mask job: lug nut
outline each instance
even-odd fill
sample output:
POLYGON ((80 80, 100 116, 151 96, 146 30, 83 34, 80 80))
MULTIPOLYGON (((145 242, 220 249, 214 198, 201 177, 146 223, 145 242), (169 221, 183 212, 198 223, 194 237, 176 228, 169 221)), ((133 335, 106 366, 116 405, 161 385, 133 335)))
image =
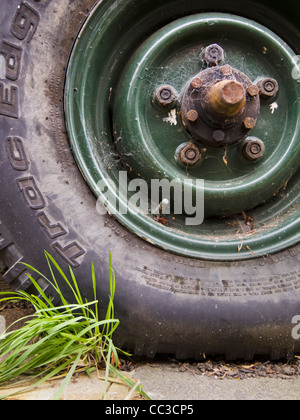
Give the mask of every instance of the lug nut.
POLYGON ((173 104, 176 100, 178 96, 177 92, 175 90, 172 86, 167 85, 163 85, 165 86, 162 86, 156 91, 155 98, 157 102, 160 106, 167 107, 173 104))
POLYGON ((263 157, 265 151, 265 147, 264 144, 261 140, 252 138, 252 139, 247 140, 246 144, 245 144, 243 149, 243 153, 246 158, 250 160, 255 160, 259 159, 263 157))
POLYGON ((203 58, 204 62, 210 67, 218 66, 224 63, 224 50, 217 44, 212 44, 205 48, 203 58))
POLYGON ((180 150, 179 155, 181 162, 187 165, 193 165, 197 163, 200 159, 201 155, 199 149, 192 143, 188 143, 180 150))
POLYGON ((278 83, 275 79, 269 78, 265 78, 260 80, 257 84, 257 85, 260 90, 260 97, 264 99, 268 99, 274 97, 277 93, 279 89, 279 87, 278 83))

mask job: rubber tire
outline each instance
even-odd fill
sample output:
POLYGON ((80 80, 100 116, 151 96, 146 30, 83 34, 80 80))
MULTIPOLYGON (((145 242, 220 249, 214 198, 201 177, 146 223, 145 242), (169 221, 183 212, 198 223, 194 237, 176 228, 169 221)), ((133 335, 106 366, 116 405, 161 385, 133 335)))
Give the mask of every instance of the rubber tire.
MULTIPOLYGON (((199 359, 206 355, 221 354, 232 360, 241 358, 249 360, 259 354, 276 359, 289 356, 300 350, 300 341, 292 338, 293 318, 300 313, 300 245, 275 255, 241 262, 210 262, 177 256, 157 248, 130 233, 109 215, 101 216, 96 212, 96 200, 82 176, 74 160, 65 129, 63 102, 65 70, 75 37, 96 0, 26 0, 2 0, 0 7, 1 48, 8 43, 15 46, 12 50, 17 57, 4 79, 0 80, 2 87, 7 88, 11 104, 4 107, 1 95, 0 114, 0 266, 6 267, 5 280, 16 290, 31 290, 31 284, 20 261, 30 263, 45 274, 49 274, 43 254, 46 249, 67 272, 69 264, 74 270, 82 291, 88 299, 92 299, 91 265, 94 261, 97 275, 97 289, 101 309, 105 308, 108 291, 108 250, 111 249, 116 277, 115 309, 120 325, 115 336, 115 344, 131 350, 134 355, 152 358, 156 353, 172 354, 181 359, 191 358, 199 359), (18 6, 22 3, 30 17, 30 25, 24 29, 16 24, 18 6)), ((47 292, 54 293, 42 279, 37 279, 47 292)))

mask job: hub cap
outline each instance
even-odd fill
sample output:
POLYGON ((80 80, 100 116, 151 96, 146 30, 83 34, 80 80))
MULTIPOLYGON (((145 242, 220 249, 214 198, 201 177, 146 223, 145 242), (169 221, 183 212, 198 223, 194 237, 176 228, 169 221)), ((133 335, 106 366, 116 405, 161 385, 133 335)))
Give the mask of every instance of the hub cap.
POLYGON ((253 129, 256 123, 260 110, 259 88, 252 84, 251 80, 244 74, 228 65, 224 66, 216 67, 205 70, 201 72, 194 78, 186 89, 184 93, 181 105, 182 120, 183 124, 194 139, 205 145, 214 147, 216 146, 229 145, 245 138, 248 133, 253 129), (196 112, 196 118, 191 118, 191 112, 196 112), (257 94, 250 94, 251 90, 257 94))

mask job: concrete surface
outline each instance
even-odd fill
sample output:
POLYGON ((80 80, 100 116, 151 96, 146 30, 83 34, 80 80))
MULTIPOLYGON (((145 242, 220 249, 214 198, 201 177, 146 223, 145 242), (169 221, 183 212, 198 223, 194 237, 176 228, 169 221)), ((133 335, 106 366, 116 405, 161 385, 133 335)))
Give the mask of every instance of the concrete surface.
MULTIPOLYGON (((86 375, 81 374, 73 378, 68 385, 61 400, 79 400, 83 401, 92 400, 104 400, 104 380, 99 380, 95 371, 90 377, 86 375)), ((59 388, 63 379, 60 380, 50 381, 29 392, 22 393, 7 398, 7 400, 20 400, 24 401, 29 400, 39 401, 44 400, 52 400, 59 388)), ((123 400, 130 396, 130 389, 125 385, 117 382, 115 383, 109 383, 109 384, 106 396, 106 400, 110 401, 117 400, 123 400)), ((22 390, 22 388, 10 389, 0 390, 0 398, 9 394, 22 390)))
POLYGON ((238 400, 300 400, 300 377, 295 379, 261 378, 253 378, 241 380, 235 379, 223 379, 223 380, 196 375, 191 372, 180 372, 170 363, 160 363, 153 367, 146 365, 140 366, 133 374, 133 378, 140 381, 143 385, 143 388, 153 400, 238 400))
MULTIPOLYGON (((223 379, 223 380, 196 375, 191 372, 180 372, 170 363, 162 362, 153 366, 144 364, 140 366, 128 376, 136 381, 140 381, 145 392, 150 396, 153 401, 181 401, 222 400, 300 400, 300 377, 291 379, 265 378, 255 378, 241 380, 233 379, 223 379)), ((91 377, 81 374, 72 379, 61 400, 103 400, 104 394, 104 380, 99 380, 95 372, 91 377)), ((9 399, 18 400, 51 400, 60 386, 62 380, 51 381, 30 392, 10 397, 9 399)), ((106 397, 108 401, 139 399, 136 394, 131 395, 130 390, 126 385, 120 383, 110 383, 106 397)), ((10 390, 0 390, 0 397, 7 394, 10 390)))

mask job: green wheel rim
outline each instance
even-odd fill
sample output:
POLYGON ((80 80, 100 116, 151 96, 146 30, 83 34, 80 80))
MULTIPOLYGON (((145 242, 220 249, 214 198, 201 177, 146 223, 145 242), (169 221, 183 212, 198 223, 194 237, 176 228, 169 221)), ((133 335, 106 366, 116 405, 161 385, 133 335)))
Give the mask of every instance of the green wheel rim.
POLYGON ((163 7, 164 13, 159 13, 161 1, 146 3, 144 8, 132 0, 114 7, 115 2, 109 1, 98 4, 84 25, 76 41, 69 63, 66 80, 65 103, 67 127, 72 147, 80 169, 93 192, 104 203, 108 192, 116 199, 106 204, 108 210, 128 229, 156 246, 182 255, 215 260, 236 260, 252 258, 282 250, 298 242, 299 222, 298 186, 300 91, 300 85, 292 76, 296 54, 280 37, 256 22, 231 14, 209 13, 191 14, 187 7, 183 13, 174 14, 178 19, 172 21, 167 7, 163 7), (253 163, 242 156, 243 142, 224 148, 213 149, 198 145, 205 158, 201 164, 187 168, 178 161, 178 147, 191 140, 177 114, 177 125, 168 123, 170 108, 163 109, 156 106, 153 96, 160 85, 169 84, 181 95, 187 84, 201 69, 201 50, 211 43, 220 43, 226 52, 226 63, 244 72, 253 82, 260 77, 274 77, 281 87, 276 101, 263 103, 257 126, 250 135, 263 139, 267 152, 259 162, 253 163), (128 179, 144 179, 149 186, 151 179, 186 180, 204 179, 205 221, 199 226, 186 226, 185 215, 165 215, 163 224, 156 215, 140 213, 129 204, 119 183, 119 171, 128 171, 128 179), (136 6, 135 11, 128 13, 131 6, 136 6))

